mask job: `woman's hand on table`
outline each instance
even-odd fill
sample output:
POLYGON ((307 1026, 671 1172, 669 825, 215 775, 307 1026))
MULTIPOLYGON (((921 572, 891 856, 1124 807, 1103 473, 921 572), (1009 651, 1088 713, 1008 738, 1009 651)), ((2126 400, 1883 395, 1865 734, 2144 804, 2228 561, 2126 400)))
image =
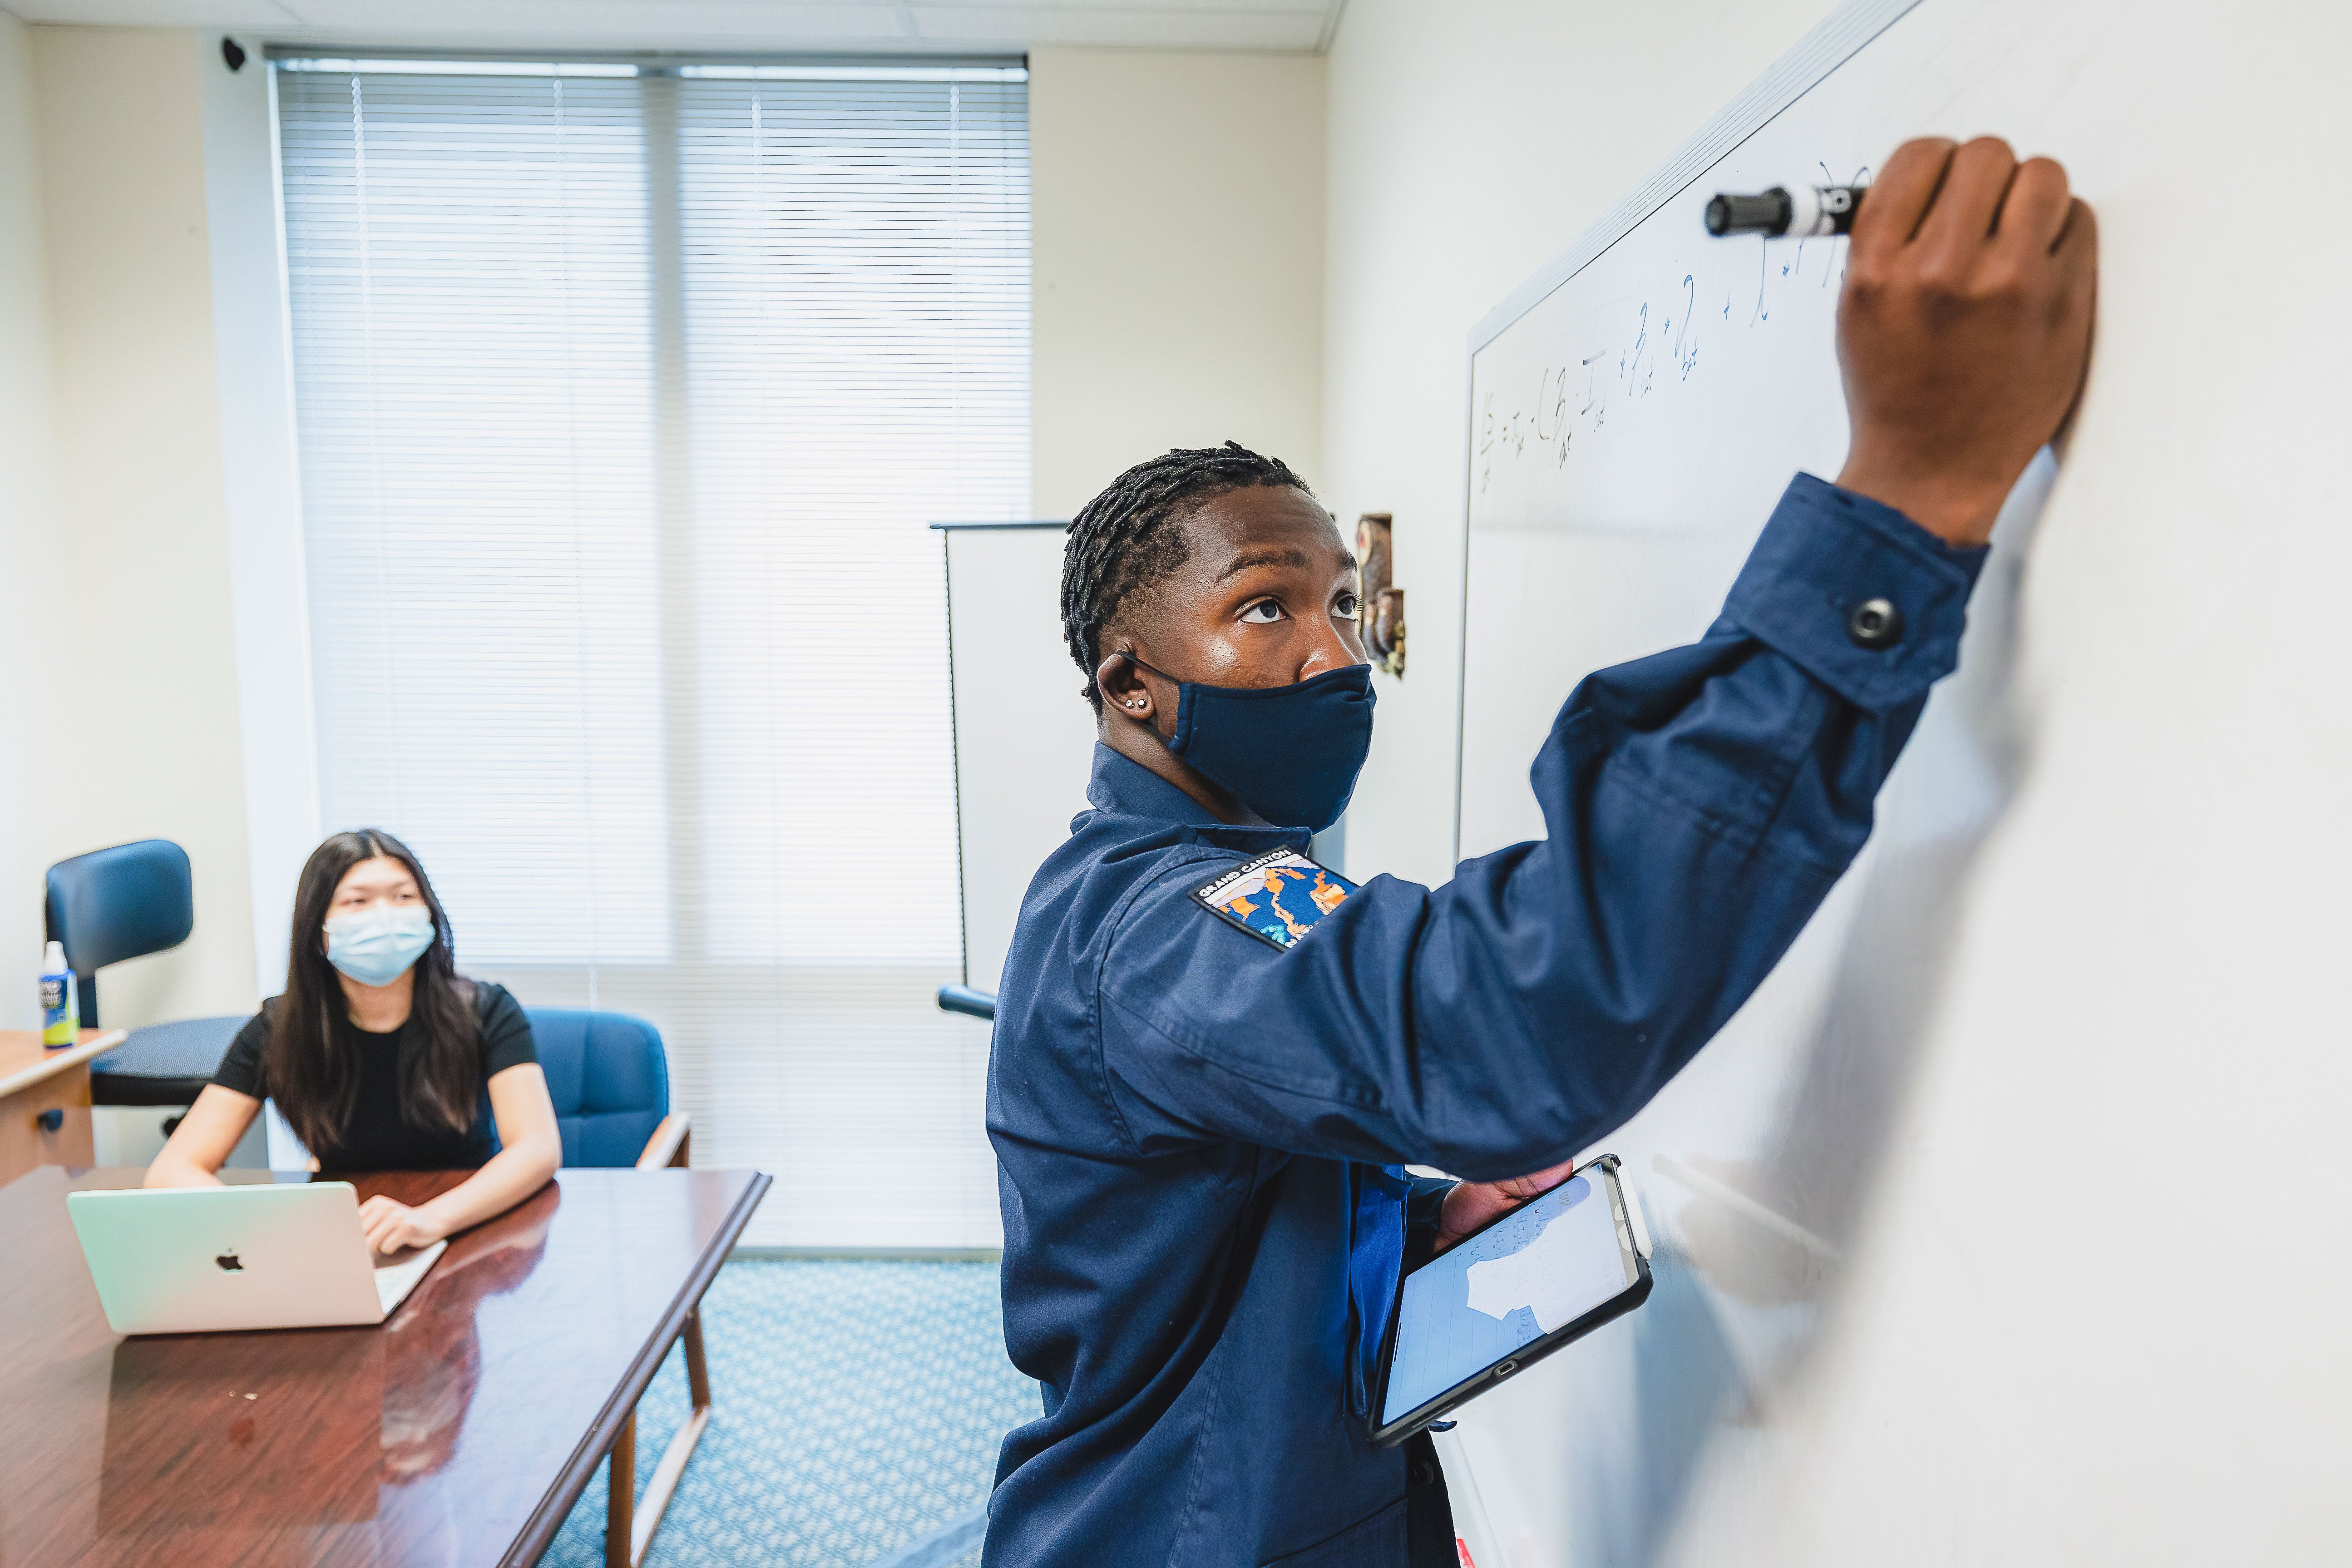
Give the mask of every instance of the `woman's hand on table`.
POLYGON ((381 1194, 367 1198, 358 1209, 364 1237, 374 1253, 388 1255, 405 1249, 428 1246, 446 1237, 450 1227, 440 1222, 429 1205, 413 1207, 381 1194))

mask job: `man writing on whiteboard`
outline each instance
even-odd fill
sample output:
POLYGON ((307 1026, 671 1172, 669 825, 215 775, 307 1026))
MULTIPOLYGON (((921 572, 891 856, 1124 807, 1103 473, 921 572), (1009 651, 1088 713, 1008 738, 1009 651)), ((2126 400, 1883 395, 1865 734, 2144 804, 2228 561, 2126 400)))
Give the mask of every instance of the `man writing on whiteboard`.
POLYGON ((1874 800, 1936 680, 1954 668, 1966 603, 2003 498, 2073 405, 2087 360, 2095 263, 2095 225, 2058 165, 1990 140, 1912 142, 1890 158, 1855 224, 1838 323, 1852 442, 1839 481, 1792 480, 1716 623, 1696 644, 1592 675, 1570 695, 1532 770, 1549 836, 1468 863, 1434 889, 1381 877, 1359 887, 1305 858, 1309 838, 1344 808, 1369 743, 1371 691, 1356 625, 1356 568, 1329 517, 1286 467, 1238 447, 1169 453, 1124 474, 1072 524, 1064 573, 1064 628, 1099 720, 1090 802, 1028 889, 998 999, 988 1122, 1001 1161, 1007 1346, 1044 1388, 1045 1415, 1007 1436, 989 1512, 991 1567, 1427 1568, 1457 1563, 1444 1486, 1425 1436, 1376 1450, 1366 1420, 1401 1261, 1442 1247, 1559 1178, 1561 1162, 1630 1118, 1701 1047, 1774 965, 1869 834, 1874 800), (1463 1184, 1407 1180, 1408 1163, 1462 1172, 1463 1184))

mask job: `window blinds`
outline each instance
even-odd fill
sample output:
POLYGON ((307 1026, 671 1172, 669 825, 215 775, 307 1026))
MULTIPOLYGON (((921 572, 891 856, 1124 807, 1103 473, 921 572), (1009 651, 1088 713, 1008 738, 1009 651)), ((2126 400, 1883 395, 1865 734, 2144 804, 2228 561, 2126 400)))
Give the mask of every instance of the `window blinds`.
POLYGON ((758 1165, 779 1177, 746 1243, 824 1247, 996 1246, 994 1170, 982 1124, 986 1030, 932 1005, 961 963, 940 554, 929 520, 1024 519, 1029 511, 1029 216, 1024 73, 1006 68, 632 68, 303 60, 278 81, 323 821, 388 827, 417 849, 450 913, 461 968, 536 1004, 612 1007, 652 1020, 669 1046, 674 1102, 692 1115, 698 1163, 758 1165))

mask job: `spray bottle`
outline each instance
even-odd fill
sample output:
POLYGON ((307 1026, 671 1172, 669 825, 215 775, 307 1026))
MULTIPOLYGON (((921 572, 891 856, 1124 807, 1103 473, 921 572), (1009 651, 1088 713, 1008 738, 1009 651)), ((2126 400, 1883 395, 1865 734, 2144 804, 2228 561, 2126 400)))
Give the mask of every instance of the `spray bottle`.
POLYGON ((39 982, 43 1019, 42 1038, 44 1046, 52 1049, 77 1044, 79 1033, 79 992, 75 973, 68 966, 61 942, 47 942, 39 982))

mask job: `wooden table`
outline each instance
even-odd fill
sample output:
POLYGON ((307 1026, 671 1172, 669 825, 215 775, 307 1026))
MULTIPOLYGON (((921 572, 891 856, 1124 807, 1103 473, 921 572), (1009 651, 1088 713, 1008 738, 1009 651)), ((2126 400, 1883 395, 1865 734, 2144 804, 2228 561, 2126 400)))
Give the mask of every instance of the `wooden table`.
POLYGON ((0 1031, 0 1185, 44 1163, 89 1165, 94 1160, 89 1061, 123 1043, 125 1030, 84 1029, 74 1046, 50 1049, 43 1047, 37 1031, 0 1031))
MULTIPOLYGON (((635 1405, 771 1183, 747 1171, 572 1169, 520 1207, 462 1236, 383 1326, 123 1339, 109 1331, 65 1209, 68 1190, 138 1185, 140 1170, 40 1167, 0 1191, 0 1568, 99 1565, 529 1564, 537 1561, 619 1434, 634 1427, 635 1405)), ((463 1172, 356 1177, 358 1190, 418 1203, 463 1179, 463 1172)), ((299 1174, 230 1172, 234 1179, 299 1181, 299 1174)))

